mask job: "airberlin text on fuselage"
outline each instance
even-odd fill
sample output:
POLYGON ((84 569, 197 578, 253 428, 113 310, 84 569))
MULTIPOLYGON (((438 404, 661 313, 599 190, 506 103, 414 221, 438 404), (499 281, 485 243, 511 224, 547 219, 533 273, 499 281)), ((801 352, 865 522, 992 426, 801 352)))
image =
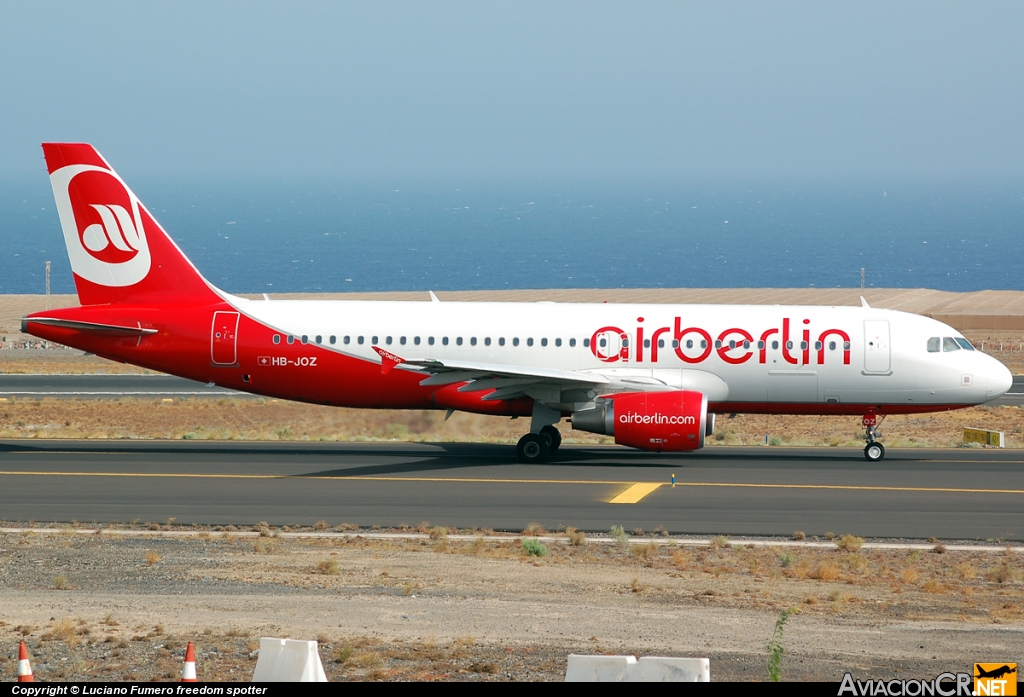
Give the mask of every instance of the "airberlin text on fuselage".
POLYGON ((709 331, 695 326, 684 327, 681 317, 676 317, 672 327, 662 327, 652 330, 643 326, 644 317, 637 318, 636 341, 631 343, 629 333, 616 326, 604 326, 594 332, 590 340, 590 349, 594 356, 604 362, 658 363, 669 349, 683 362, 691 364, 701 363, 709 358, 714 350, 724 363, 743 364, 756 357, 758 363, 767 364, 769 350, 781 350, 781 355, 786 362, 793 365, 810 365, 813 357, 820 366, 825 363, 826 351, 842 350, 843 365, 850 365, 850 336, 846 331, 834 328, 826 329, 812 337, 809 318, 802 320, 802 326, 791 328, 791 318, 783 318, 780 327, 768 328, 757 335, 739 327, 725 329, 714 339, 709 331), (666 334, 671 336, 672 344, 665 342, 666 334), (608 338, 617 339, 614 343, 609 343, 608 338), (645 347, 645 337, 650 340, 645 347), (778 349, 772 345, 778 341, 778 349))

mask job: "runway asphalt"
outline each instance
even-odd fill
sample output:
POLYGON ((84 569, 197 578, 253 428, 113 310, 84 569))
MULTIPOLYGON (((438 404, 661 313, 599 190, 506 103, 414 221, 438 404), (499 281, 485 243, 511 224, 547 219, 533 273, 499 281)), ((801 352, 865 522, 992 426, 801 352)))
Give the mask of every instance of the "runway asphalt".
POLYGON ((1024 539, 1024 453, 1002 450, 891 450, 881 463, 866 463, 859 450, 832 448, 711 447, 688 455, 656 455, 614 447, 565 446, 548 464, 526 466, 516 461, 513 446, 480 444, 156 442, 0 441, 0 517, 3 521, 162 522, 245 525, 267 520, 270 524, 354 523, 361 526, 417 524, 520 530, 535 521, 550 529, 572 526, 591 531, 608 531, 613 524, 650 531, 662 527, 674 533, 765 535, 848 533, 871 537, 1009 540, 1024 539), (636 503, 611 503, 616 498, 636 503))

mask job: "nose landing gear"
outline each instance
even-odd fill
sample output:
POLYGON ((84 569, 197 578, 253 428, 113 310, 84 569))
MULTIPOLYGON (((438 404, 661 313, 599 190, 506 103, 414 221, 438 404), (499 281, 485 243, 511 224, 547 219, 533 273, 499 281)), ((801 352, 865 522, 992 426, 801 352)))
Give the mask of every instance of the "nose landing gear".
POLYGON ((881 437, 880 425, 880 421, 875 413, 869 413, 863 417, 862 422, 866 429, 866 436, 867 444, 864 449, 864 456, 870 462, 877 462, 883 459, 885 455, 885 447, 875 439, 881 437))

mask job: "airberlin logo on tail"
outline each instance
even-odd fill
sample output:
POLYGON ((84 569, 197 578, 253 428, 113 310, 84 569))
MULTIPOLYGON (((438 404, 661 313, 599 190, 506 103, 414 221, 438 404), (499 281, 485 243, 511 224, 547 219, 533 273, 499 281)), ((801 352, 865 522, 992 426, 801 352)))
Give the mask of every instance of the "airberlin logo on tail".
POLYGON ((110 170, 93 165, 71 165, 52 172, 51 181, 73 271, 80 277, 100 285, 117 287, 134 285, 146 277, 152 264, 139 201, 118 176, 110 170))

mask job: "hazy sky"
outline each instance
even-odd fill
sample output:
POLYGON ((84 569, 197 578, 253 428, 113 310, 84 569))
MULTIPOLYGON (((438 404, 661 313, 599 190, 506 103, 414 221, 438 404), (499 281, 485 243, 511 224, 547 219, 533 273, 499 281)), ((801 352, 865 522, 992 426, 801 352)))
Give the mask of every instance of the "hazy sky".
POLYGON ((857 177, 1020 178, 1024 171, 1024 3, 861 2, 709 3, 491 2, 367 3, 176 2, 172 3, 3 2, 0 6, 0 176, 42 172, 41 140, 82 140, 94 143, 125 175, 258 175, 483 177, 857 177))

